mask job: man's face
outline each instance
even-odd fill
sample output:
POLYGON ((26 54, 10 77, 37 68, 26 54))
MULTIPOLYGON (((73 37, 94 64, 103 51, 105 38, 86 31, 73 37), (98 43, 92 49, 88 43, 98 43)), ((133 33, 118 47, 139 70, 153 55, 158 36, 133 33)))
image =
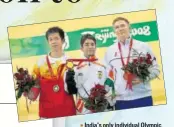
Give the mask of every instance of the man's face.
POLYGON ((123 20, 118 20, 120 21, 117 21, 113 24, 114 30, 118 39, 127 38, 129 37, 130 31, 129 24, 123 20))
POLYGON ((86 39, 81 49, 83 52, 85 57, 86 56, 88 58, 91 56, 95 56, 96 46, 95 42, 94 41, 90 39, 86 39))
POLYGON ((52 33, 50 34, 49 34, 48 38, 48 42, 50 47, 52 51, 55 51, 62 50, 63 41, 60 36, 59 33, 52 33))

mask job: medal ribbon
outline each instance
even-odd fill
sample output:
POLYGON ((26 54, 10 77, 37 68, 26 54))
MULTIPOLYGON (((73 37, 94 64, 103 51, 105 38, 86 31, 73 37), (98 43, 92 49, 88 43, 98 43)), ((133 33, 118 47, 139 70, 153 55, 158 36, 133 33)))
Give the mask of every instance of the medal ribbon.
MULTIPOLYGON (((121 43, 120 45, 121 42, 118 43, 118 46, 121 58, 122 66, 124 66, 122 67, 127 66, 128 62, 129 63, 131 51, 133 43, 133 40, 132 39, 130 40, 129 51, 127 59, 127 63, 125 65, 123 58, 121 47, 121 43)), ((132 81, 134 77, 133 74, 125 72, 125 73, 127 77, 127 83, 126 90, 128 88, 132 90, 132 81)))
POLYGON ((93 58, 85 59, 69 59, 66 61, 71 62, 78 62, 78 65, 76 66, 78 66, 84 62, 94 62, 98 60, 98 59, 91 57, 93 58))
MULTIPOLYGON (((52 77, 54 77, 53 69, 52 68, 47 54, 46 58, 47 64, 52 77)), ((57 79, 59 80, 63 70, 64 66, 64 64, 62 64, 60 68, 58 66, 58 71, 61 73, 58 74, 58 78, 57 79)))

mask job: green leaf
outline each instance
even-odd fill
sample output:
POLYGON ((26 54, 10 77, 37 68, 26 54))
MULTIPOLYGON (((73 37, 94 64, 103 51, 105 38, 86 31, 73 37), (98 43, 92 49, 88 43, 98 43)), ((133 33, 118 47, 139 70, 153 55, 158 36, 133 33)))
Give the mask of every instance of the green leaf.
POLYGON ((22 96, 23 90, 21 87, 17 92, 16 98, 17 100, 22 96))

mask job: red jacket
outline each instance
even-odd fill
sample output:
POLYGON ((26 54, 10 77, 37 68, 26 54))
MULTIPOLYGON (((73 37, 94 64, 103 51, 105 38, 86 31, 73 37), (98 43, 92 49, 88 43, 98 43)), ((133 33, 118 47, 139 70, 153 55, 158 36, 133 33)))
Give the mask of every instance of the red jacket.
MULTIPOLYGON (((62 70, 58 73, 59 77, 52 76, 54 77, 50 78, 45 78, 41 76, 39 77, 40 83, 39 81, 40 88, 35 88, 37 87, 32 88, 32 92, 34 93, 34 98, 35 100, 40 93, 39 104, 39 116, 45 118, 53 118, 58 117, 71 116, 76 114, 76 109, 75 104, 73 98, 73 96, 68 94, 65 90, 64 87, 64 79, 62 75, 63 75, 64 71, 61 71, 65 69, 65 65, 63 64, 61 64, 58 69, 62 70)), ((52 71, 48 58, 47 57, 47 62, 49 70, 50 71, 52 71)))

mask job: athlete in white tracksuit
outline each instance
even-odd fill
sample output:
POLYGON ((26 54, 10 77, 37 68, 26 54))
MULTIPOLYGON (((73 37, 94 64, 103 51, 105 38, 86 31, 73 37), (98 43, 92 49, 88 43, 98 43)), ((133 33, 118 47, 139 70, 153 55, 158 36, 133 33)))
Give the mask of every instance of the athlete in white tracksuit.
MULTIPOLYGON (((75 77, 74 77, 78 91, 77 96, 78 94, 76 107, 77 109, 77 114, 84 114, 91 113, 91 111, 85 108, 82 98, 88 98, 90 93, 91 88, 96 87, 94 86, 98 84, 103 85, 106 79, 106 76, 105 67, 99 60, 95 60, 97 61, 89 62, 90 61, 83 62, 78 66, 75 69, 75 77)), ((95 38, 91 35, 89 34, 85 34, 87 35, 83 35, 81 39, 81 49, 83 53, 84 57, 81 58, 85 59, 98 59, 95 56, 96 46, 96 42, 95 38), (92 55, 92 58, 91 57, 92 55)))
POLYGON ((95 87, 95 85, 100 84, 100 85, 104 85, 105 79, 106 81, 105 68, 100 62, 96 61, 94 62, 84 62, 79 66, 75 69, 75 76, 76 86, 78 90, 77 108, 78 110, 77 109, 78 114, 84 114, 91 113, 91 111, 85 108, 82 99, 81 101, 81 97, 84 98, 88 98, 88 97, 90 93, 91 88, 95 87))
MULTIPOLYGON (((76 88, 78 89, 76 105, 77 110, 77 114, 85 114, 92 113, 91 111, 85 108, 83 100, 80 99, 83 98, 88 98, 88 94, 90 94, 90 90, 97 84, 104 85, 106 79, 106 75, 105 66, 98 60, 91 62, 87 61, 83 62, 79 65, 74 68, 75 76, 74 74, 74 79, 76 84, 76 88)), ((81 49, 83 53, 84 57, 83 55, 82 59, 98 59, 95 57, 96 45, 96 40, 92 35, 88 34, 84 35, 83 35, 81 39, 81 49)), ((65 119, 63 118, 59 119, 57 118, 53 120, 53 126, 56 127, 60 123, 64 125, 65 123, 65 119)), ((66 78, 65 79, 66 81, 66 78)), ((68 82, 67 83, 68 85, 68 82)))
POLYGON ((117 38, 116 42, 108 48, 106 53, 105 56, 105 61, 107 68, 109 68, 113 67, 116 72, 116 77, 114 85, 116 94, 116 96, 115 100, 117 100, 115 105, 115 109, 117 110, 122 109, 133 108, 140 107, 149 106, 153 105, 152 97, 151 88, 149 81, 152 79, 156 78, 159 74, 159 68, 155 57, 147 43, 146 43, 133 39, 132 38, 130 34, 129 27, 129 22, 126 18, 119 17, 113 21, 113 25, 117 38), (124 72, 121 68, 123 67, 123 64, 127 64, 128 57, 130 56, 130 57, 129 62, 133 61, 131 60, 138 57, 136 52, 145 54, 148 53, 151 55, 152 59, 154 59, 152 63, 153 67, 149 69, 150 73, 150 78, 146 80, 148 81, 146 82, 142 82, 139 78, 135 78, 132 82, 132 90, 127 88, 126 89, 127 83, 127 81, 123 78, 124 72), (121 59, 121 55, 122 55, 123 61, 122 63, 121 59), (130 55, 129 54, 130 51, 130 55))

